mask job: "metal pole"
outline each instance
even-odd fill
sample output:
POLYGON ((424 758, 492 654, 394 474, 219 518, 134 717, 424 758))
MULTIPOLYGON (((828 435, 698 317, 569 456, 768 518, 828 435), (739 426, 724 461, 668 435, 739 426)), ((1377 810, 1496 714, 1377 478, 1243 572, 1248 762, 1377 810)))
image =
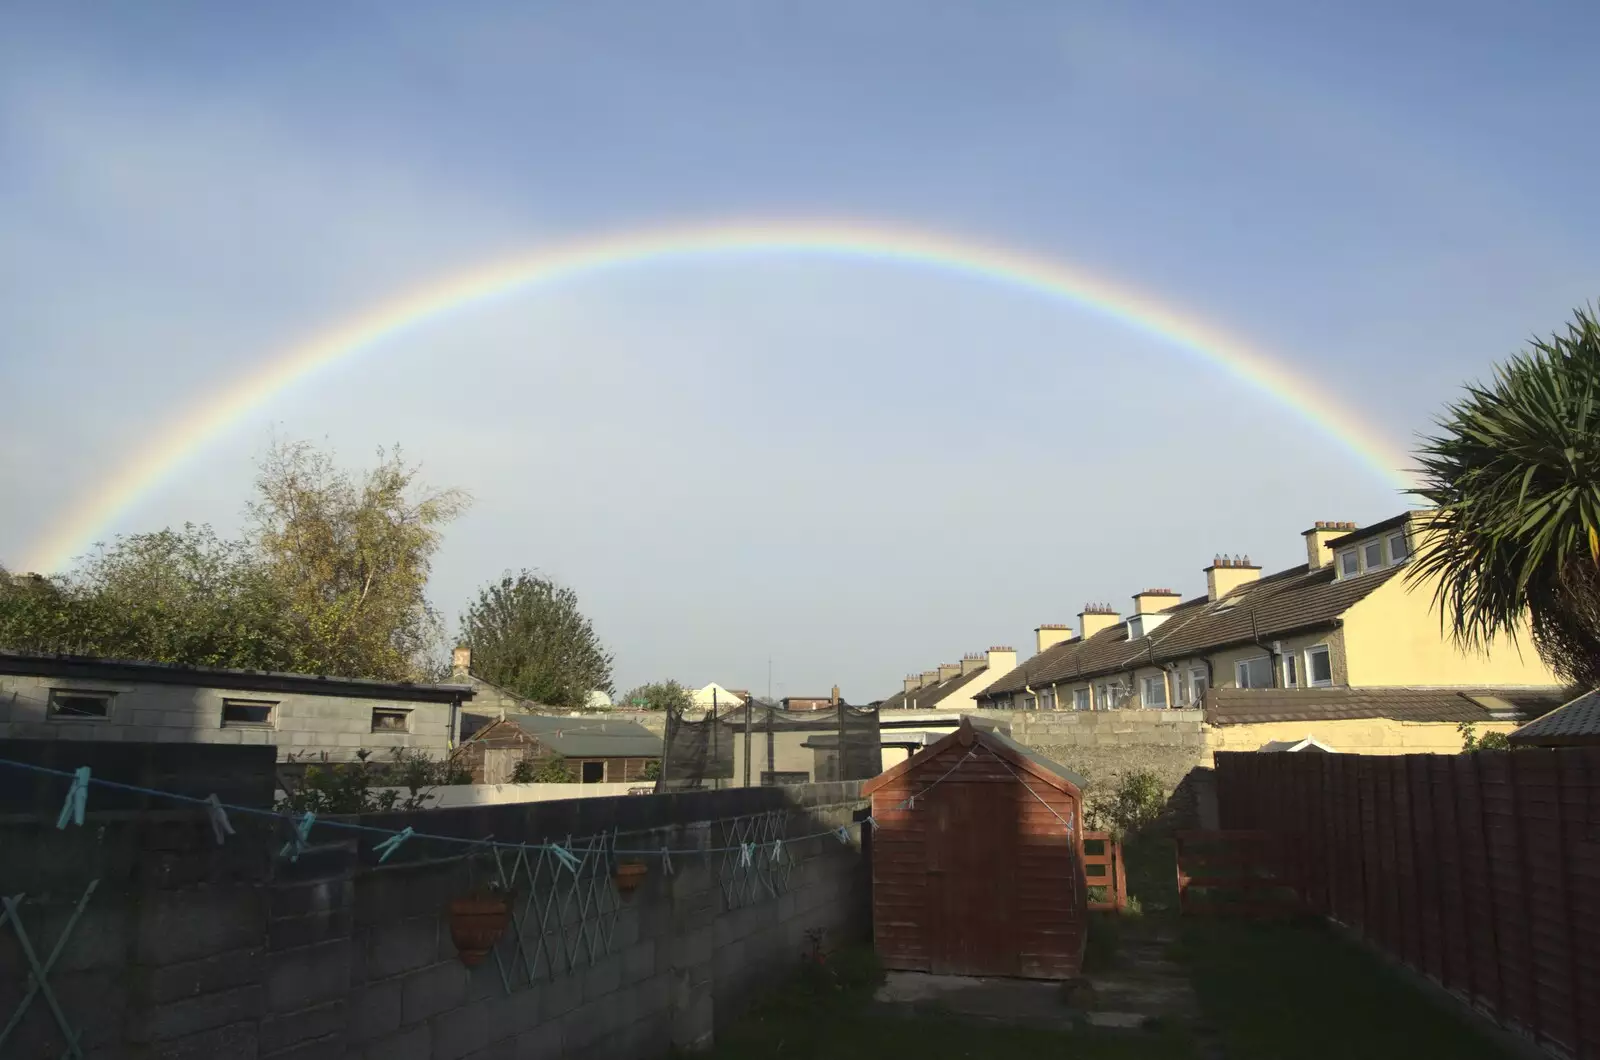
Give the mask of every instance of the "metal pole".
MULTIPOLYGON (((710 755, 712 767, 719 773, 717 750, 717 691, 714 687, 710 721, 710 755)), ((714 790, 720 790, 722 786, 720 775, 713 778, 714 782, 713 786, 714 790)))
POLYGON ((751 696, 744 704, 744 772, 743 787, 751 786, 751 773, 752 751, 751 745, 752 735, 752 716, 755 697, 751 696))

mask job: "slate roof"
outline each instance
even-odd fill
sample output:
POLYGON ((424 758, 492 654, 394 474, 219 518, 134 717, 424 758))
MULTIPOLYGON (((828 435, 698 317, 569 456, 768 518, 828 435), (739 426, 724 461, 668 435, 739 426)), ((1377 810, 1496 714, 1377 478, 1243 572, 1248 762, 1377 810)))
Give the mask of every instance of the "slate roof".
POLYGON ((909 693, 902 691, 882 701, 879 705, 879 709, 931 709, 941 700, 975 680, 987 670, 986 664, 966 675, 957 675, 945 681, 918 688, 909 693))
POLYGON ((1514 744, 1538 746, 1587 745, 1600 743, 1600 689, 1586 693, 1511 733, 1509 739, 1514 744))
POLYGON ((1325 545, 1330 549, 1337 549, 1386 531, 1399 528, 1407 524, 1413 516, 1422 513, 1407 511, 1400 514, 1355 530, 1336 538, 1330 539, 1325 545))
POLYGON ((564 757, 588 758, 605 757, 662 757, 664 740, 636 722, 624 720, 596 720, 594 716, 570 716, 517 714, 507 716, 506 720, 517 725, 547 748, 564 757))
POLYGON ((1055 682, 1085 680, 1142 666, 1181 660, 1229 647, 1333 625, 1345 611, 1405 569, 1393 567, 1338 580, 1331 564, 1315 571, 1303 564, 1244 585, 1214 603, 1203 596, 1185 601, 1166 611, 1167 618, 1148 635, 1130 642, 1125 621, 1092 636, 1052 647, 990 685, 981 696, 1017 692, 1028 686, 1037 689, 1055 682))
POLYGON ((1560 688, 1490 689, 1401 687, 1393 688, 1353 688, 1339 686, 1323 688, 1291 689, 1257 689, 1215 688, 1207 690, 1204 706, 1206 722, 1215 726, 1272 722, 1307 722, 1379 718, 1418 722, 1481 722, 1535 717, 1555 708, 1564 696, 1560 688))

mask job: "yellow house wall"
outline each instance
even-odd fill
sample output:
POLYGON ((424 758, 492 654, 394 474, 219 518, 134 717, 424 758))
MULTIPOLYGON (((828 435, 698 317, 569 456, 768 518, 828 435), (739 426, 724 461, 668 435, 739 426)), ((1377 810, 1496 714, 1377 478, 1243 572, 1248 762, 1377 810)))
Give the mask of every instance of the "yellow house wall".
POLYGON ((1011 669, 988 668, 974 680, 955 692, 938 701, 933 705, 933 709, 946 710, 957 710, 970 712, 977 709, 974 697, 985 690, 1008 673, 1011 669))
MULTIPOLYGON (((1341 630, 1331 629, 1315 633, 1289 637, 1269 638, 1268 642, 1279 641, 1285 653, 1293 652, 1301 659, 1300 666, 1304 672, 1304 649, 1324 644, 1328 645, 1334 685, 1346 685, 1347 662, 1345 657, 1346 643, 1341 630)), ((1213 687, 1237 687, 1237 662, 1269 654, 1266 649, 1253 644, 1214 653, 1209 656, 1213 666, 1213 687)), ((1201 659, 1184 660, 1183 667, 1203 664, 1201 659)), ((1302 671, 1301 686, 1306 687, 1306 677, 1302 671)))
POLYGON ((1562 684, 1538 656, 1525 623, 1518 639, 1500 638, 1485 652, 1467 652, 1456 646, 1441 627, 1439 613, 1434 609, 1431 585, 1410 586, 1403 574, 1394 577, 1345 612, 1343 633, 1349 662, 1349 684, 1358 687, 1413 686, 1533 686, 1562 684))
MULTIPOLYGON (((1406 722, 1389 719, 1361 719, 1308 722, 1277 722, 1215 727, 1207 726, 1204 733, 1206 751, 1257 751, 1266 743, 1278 740, 1298 741, 1310 736, 1341 753, 1389 755, 1429 753, 1456 754, 1462 752, 1463 740, 1454 723, 1438 722, 1406 722)), ((1485 722, 1475 727, 1479 738, 1490 732, 1511 732, 1517 725, 1509 722, 1485 722)))

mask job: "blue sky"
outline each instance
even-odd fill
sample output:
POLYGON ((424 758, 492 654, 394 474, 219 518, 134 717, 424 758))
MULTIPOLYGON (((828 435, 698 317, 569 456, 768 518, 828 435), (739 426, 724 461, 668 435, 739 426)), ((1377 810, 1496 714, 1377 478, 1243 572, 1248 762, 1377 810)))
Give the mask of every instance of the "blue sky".
MULTIPOLYGON (((0 424, 0 561, 10 565, 139 442, 294 342, 401 290, 503 256, 595 232, 699 221, 846 216, 1005 244, 1088 267, 1250 339, 1405 445, 1461 384, 1600 293, 1592 108, 1600 83, 1587 51, 1600 15, 1586 4, 966 4, 880 3, 145 5, 10 3, 0 44, 0 424)), ((503 300, 410 334, 317 376, 241 422, 123 517, 120 532, 196 520, 236 529, 254 459, 273 432, 325 442, 353 464, 399 441, 435 482, 469 488, 476 506, 449 532, 432 591, 451 616, 476 586, 507 568, 537 567, 575 586, 617 657, 619 684, 663 677, 763 689, 805 695, 836 683, 856 702, 890 694, 902 675, 999 642, 1030 650, 1032 627, 1154 584, 1200 592, 1202 566, 1222 549, 1289 566, 1312 520, 1382 518, 1402 506, 1389 483, 1295 415, 1190 356, 1076 306, 916 268, 764 257, 628 271, 503 300)))

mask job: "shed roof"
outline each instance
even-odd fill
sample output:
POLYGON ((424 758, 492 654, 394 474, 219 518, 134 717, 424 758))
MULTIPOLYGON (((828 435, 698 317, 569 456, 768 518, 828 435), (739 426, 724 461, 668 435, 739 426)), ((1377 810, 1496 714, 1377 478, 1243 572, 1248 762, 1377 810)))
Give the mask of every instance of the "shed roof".
POLYGON ((1086 778, 1022 745, 996 729, 973 724, 971 718, 963 716, 958 729, 863 784, 862 793, 867 795, 905 774, 916 770, 943 752, 957 745, 965 747, 982 746, 1002 760, 1019 767, 1061 791, 1080 793, 1088 785, 1086 778))
POLYGON ((1600 690, 1592 690, 1510 733, 1509 739, 1514 745, 1555 746, 1577 744, 1592 744, 1600 741, 1600 690))
POLYGON ((625 720, 596 720, 591 716, 562 716, 521 714, 509 715, 506 719, 537 739, 544 746, 565 757, 589 758, 606 757, 660 757, 663 753, 663 740, 638 723, 625 720))

